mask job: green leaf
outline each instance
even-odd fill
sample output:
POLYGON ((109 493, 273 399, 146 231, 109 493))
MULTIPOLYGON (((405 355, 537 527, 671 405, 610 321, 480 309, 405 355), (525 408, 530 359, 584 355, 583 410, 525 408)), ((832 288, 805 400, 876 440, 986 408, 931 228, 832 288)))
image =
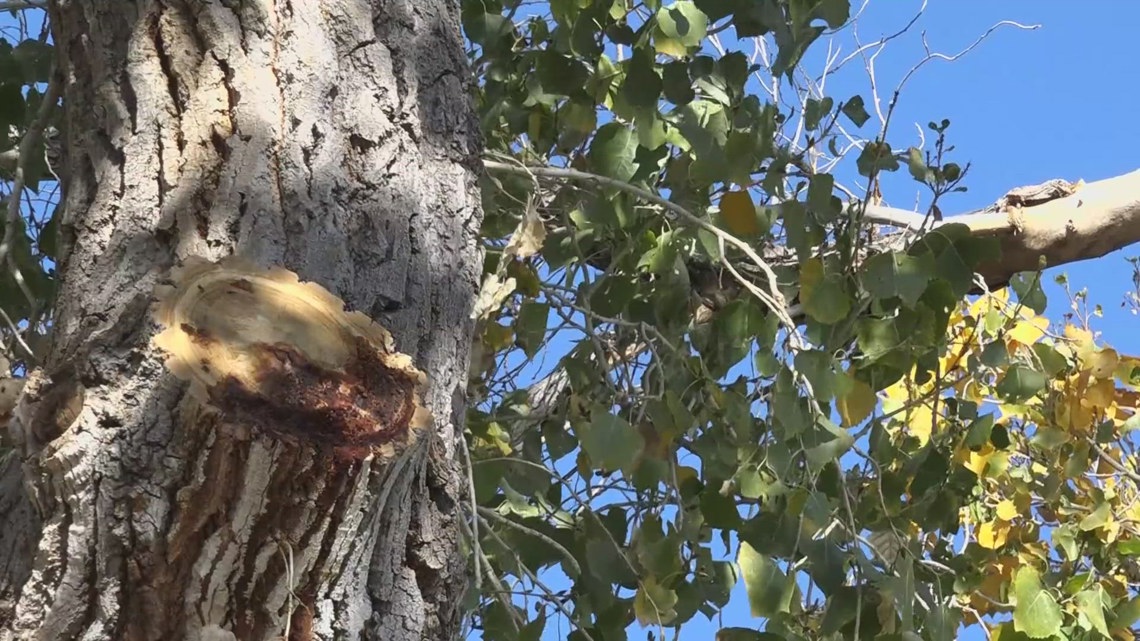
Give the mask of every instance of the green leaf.
POLYGON ((790 612, 791 600, 794 593, 794 584, 770 556, 757 552, 748 542, 742 542, 739 547, 738 561, 748 597, 752 617, 769 617, 782 613, 790 612))
POLYGON ((850 312, 852 302, 844 288, 840 277, 835 274, 827 274, 823 263, 819 259, 811 258, 801 266, 800 279, 800 295, 805 313, 813 319, 824 324, 833 324, 845 319, 850 312))
POLYGON ((1140 620, 1140 595, 1123 601, 1115 607, 1113 625, 1114 629, 1128 629, 1140 620))
POLYGON ((1078 593, 1075 598, 1078 615, 1078 623, 1083 629, 1097 632, 1106 638, 1110 637, 1104 614, 1105 605, 1103 589, 1098 583, 1078 593))
POLYGON ((696 96, 689 73, 687 64, 680 61, 675 61, 664 65, 663 70, 663 89, 665 98, 676 105, 680 106, 690 103, 696 96))
POLYGON ((623 181, 628 181, 638 170, 634 159, 638 142, 634 132, 620 123, 612 122, 600 127, 592 142, 588 155, 592 166, 597 173, 623 181))
POLYGON ((1033 638, 1046 638, 1060 633, 1062 619, 1062 610, 1052 595, 1042 587, 1039 574, 1036 569, 1028 565, 1023 565, 1017 571, 1013 585, 1013 594, 1016 600, 1013 617, 1016 630, 1024 633, 1033 638))
POLYGON ((889 144, 885 142, 869 142, 864 147, 856 161, 857 170, 861 176, 870 177, 884 171, 890 172, 898 170, 899 166, 898 160, 894 154, 889 144))
POLYGON ((1032 398, 1046 386, 1046 379, 1044 374, 1024 365, 1013 365, 1006 371, 1005 375, 995 388, 998 394, 1004 399, 1012 403, 1018 403, 1026 401, 1032 398))
POLYGON ((857 127, 861 127, 870 117, 865 108, 863 100, 861 96, 856 95, 843 104, 841 109, 842 113, 850 119, 857 127))
POLYGON ((1064 557, 1071 561, 1076 561, 1079 557, 1079 550, 1077 546, 1077 533, 1073 525, 1068 523, 1059 526, 1052 530, 1051 537, 1054 546, 1064 553, 1064 557))
POLYGON ((871 295, 880 300, 898 297, 909 307, 913 308, 926 289, 932 276, 929 263, 921 258, 896 252, 889 252, 875 255, 866 261, 863 285, 871 295))
POLYGON ((823 223, 833 222, 842 212, 842 201, 837 197, 833 195, 835 181, 833 176, 829 174, 816 174, 811 177, 808 192, 808 206, 818 222, 823 223))
POLYGON ((823 117, 829 114, 833 105, 833 100, 829 97, 824 97, 822 100, 808 99, 805 106, 804 116, 805 120, 804 124, 806 129, 810 131, 815 131, 819 126, 823 117))
POLYGON ((621 89, 622 96, 629 105, 636 108, 655 108, 660 97, 663 87, 663 81, 655 68, 654 55, 649 48, 636 48, 630 60, 626 76, 621 89))
POLYGON ((761 632, 753 629, 740 627, 730 627, 728 628, 722 628, 717 631, 714 641, 784 641, 785 637, 779 635, 767 632, 761 632))
POLYGON ((525 301, 520 307, 518 316, 515 322, 516 343, 521 347, 529 358, 533 358, 543 346, 550 309, 549 304, 532 301, 525 301))
POLYGON ((1047 298, 1041 286, 1040 274, 1036 272, 1021 272, 1013 275, 1010 281, 1010 285, 1018 297, 1019 303, 1039 314, 1043 314, 1047 306, 1047 298))
POLYGON ((1093 511, 1082 519, 1078 526, 1081 531, 1089 531, 1097 529, 1106 524, 1111 514, 1111 505, 1106 501, 1099 503, 1093 511))
POLYGON ((994 424, 994 416, 990 414, 979 417, 972 422, 968 428, 964 443, 968 448, 975 449, 983 447, 990 439, 994 424))
POLYGON ((688 54, 689 49, 698 47, 707 34, 708 18, 691 0, 681 0, 663 8, 656 13, 657 31, 654 42, 659 52, 677 57, 682 57, 688 54))
POLYGON ((596 407, 591 413, 589 425, 574 427, 582 446, 591 461, 597 468, 605 470, 617 470, 626 468, 634 462, 644 447, 644 439, 626 420, 596 407))
POLYGON ((650 626, 669 625, 677 617, 674 607, 677 603, 677 594, 672 590, 664 587, 651 577, 642 581, 634 599, 634 614, 641 626, 650 626))

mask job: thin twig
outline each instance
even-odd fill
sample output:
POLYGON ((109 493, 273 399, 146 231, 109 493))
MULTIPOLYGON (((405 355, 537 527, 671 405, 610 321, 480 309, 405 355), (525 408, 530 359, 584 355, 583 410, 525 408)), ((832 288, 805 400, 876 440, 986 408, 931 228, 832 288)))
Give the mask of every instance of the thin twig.
POLYGON ((577 577, 581 574, 581 567, 571 553, 563 546, 546 535, 533 529, 509 519, 489 508, 480 505, 477 509, 479 514, 486 518, 490 518, 499 523, 514 529, 528 536, 533 536, 556 550, 563 556, 577 577))
MULTIPOLYGON (((0 261, 5 261, 12 270, 17 283, 21 284, 24 280, 11 252, 13 242, 20 217, 20 199, 26 183, 25 168, 29 161, 33 150, 46 126, 52 110, 60 94, 62 83, 54 65, 50 75, 50 80, 35 118, 20 141, 18 158, 13 173, 12 185, 7 204, 7 220, 3 237, 0 241, 0 261)), ((34 360, 35 355, 21 338, 20 344, 34 360)), ((25 297, 30 294, 25 290, 25 297)))
POLYGON ((786 302, 779 290, 777 278, 774 271, 756 252, 750 245, 690 212, 685 208, 646 189, 615 179, 579 170, 553 167, 515 165, 484 159, 484 166, 491 171, 527 175, 533 175, 570 180, 592 182, 621 190, 658 205, 687 223, 714 234, 723 242, 739 250, 763 272, 768 282, 770 292, 762 292, 744 278, 740 284, 759 297, 791 332, 796 332, 796 325, 788 315, 786 302))

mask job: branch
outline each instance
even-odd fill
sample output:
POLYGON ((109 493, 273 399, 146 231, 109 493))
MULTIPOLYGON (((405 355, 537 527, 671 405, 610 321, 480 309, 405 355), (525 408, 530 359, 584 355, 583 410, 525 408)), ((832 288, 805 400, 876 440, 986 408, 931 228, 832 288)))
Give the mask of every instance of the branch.
MULTIPOLYGON (((1000 259, 981 264, 979 271, 991 289, 1004 286, 1016 272, 1038 270, 1042 256, 1048 268, 1095 258, 1140 241, 1140 169, 1120 176, 1084 184, 1071 195, 1024 208, 1013 207, 1003 211, 976 211, 944 219, 933 226, 956 223, 968 226, 974 236, 995 236, 1001 243, 1000 259)), ((924 215, 895 208, 867 205, 865 220, 870 223, 912 229, 921 228, 924 215)))
POLYGON ((46 9, 47 5, 46 0, 12 0, 8 1, 0 1, 0 11, 13 11, 29 9, 46 9))

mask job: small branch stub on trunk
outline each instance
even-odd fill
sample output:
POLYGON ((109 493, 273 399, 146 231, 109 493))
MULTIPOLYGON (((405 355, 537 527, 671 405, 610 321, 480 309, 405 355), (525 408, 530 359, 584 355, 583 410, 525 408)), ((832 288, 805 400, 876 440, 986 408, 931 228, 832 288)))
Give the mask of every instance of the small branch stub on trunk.
POLYGON ((308 443, 334 450, 338 456, 356 459, 374 454, 388 460, 413 443, 432 422, 430 412, 420 404, 426 378, 407 355, 396 352, 390 333, 362 313, 345 311, 343 302, 316 283, 301 282, 296 274, 281 268, 262 269, 232 256, 217 263, 194 257, 173 270, 169 282, 158 288, 154 316, 163 329, 153 342, 168 355, 166 366, 176 377, 190 382, 193 396, 219 413, 224 422, 291 442, 308 443))

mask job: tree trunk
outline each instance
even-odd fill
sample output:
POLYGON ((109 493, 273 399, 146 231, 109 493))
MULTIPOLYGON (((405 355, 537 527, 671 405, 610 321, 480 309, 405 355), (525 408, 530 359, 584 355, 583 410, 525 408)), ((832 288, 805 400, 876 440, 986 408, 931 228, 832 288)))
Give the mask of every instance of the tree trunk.
POLYGON ((457 633, 465 565, 457 546, 462 478, 453 453, 460 429, 472 325, 468 317, 482 267, 476 239, 481 215, 474 175, 479 148, 455 3, 448 0, 56 0, 50 8, 64 86, 68 134, 60 287, 51 347, 42 368, 30 376, 16 413, 21 450, 0 471, 0 638, 75 639, 444 639, 457 633), (384 326, 427 379, 423 401, 435 417, 426 437, 392 462, 340 455, 323 446, 240 423, 240 412, 205 411, 154 344, 153 294, 177 262, 194 256, 216 261, 233 253, 262 267, 279 266, 321 286, 384 326))

